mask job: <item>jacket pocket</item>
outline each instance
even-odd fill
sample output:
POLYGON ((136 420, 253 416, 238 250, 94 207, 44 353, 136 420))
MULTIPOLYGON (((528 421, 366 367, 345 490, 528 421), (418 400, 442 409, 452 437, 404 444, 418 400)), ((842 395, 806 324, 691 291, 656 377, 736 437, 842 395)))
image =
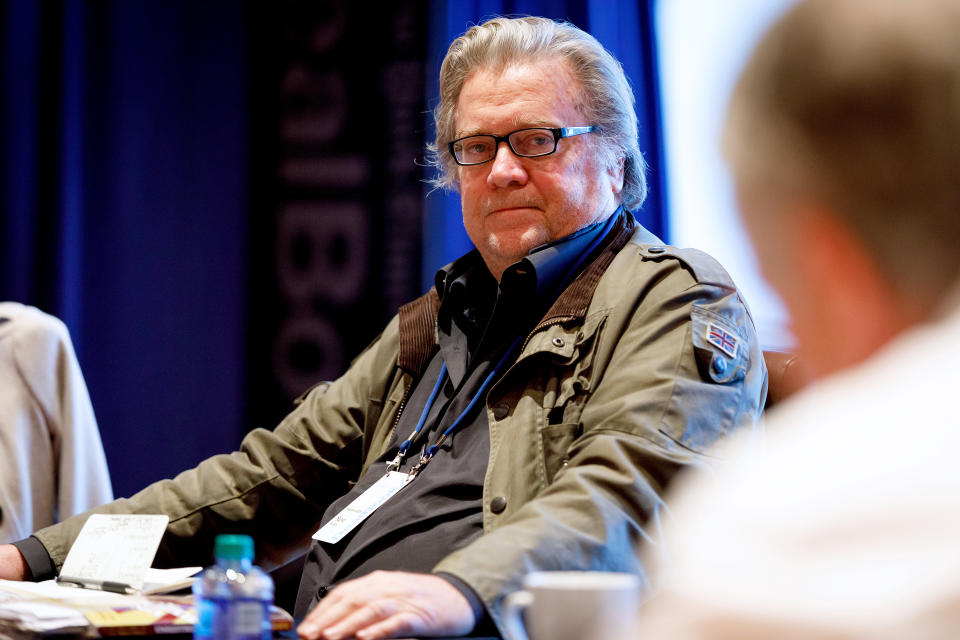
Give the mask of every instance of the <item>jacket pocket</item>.
POLYGON ((552 376, 559 382, 556 398, 547 421, 554 425, 563 422, 573 423, 579 420, 579 411, 592 390, 595 373, 595 359, 599 341, 599 335, 603 327, 605 316, 598 315, 593 318, 589 318, 582 329, 576 333, 573 343, 573 349, 569 357, 562 359, 555 357, 552 376))
POLYGON ((702 379, 719 384, 728 384, 742 380, 749 365, 749 345, 742 335, 740 329, 721 315, 694 304, 691 315, 693 343, 698 366, 702 379))
POLYGON ((540 428, 541 464, 540 470, 544 485, 549 485, 553 480, 555 476, 567 463, 570 449, 575 440, 580 436, 582 430, 580 423, 563 423, 548 425, 540 428))

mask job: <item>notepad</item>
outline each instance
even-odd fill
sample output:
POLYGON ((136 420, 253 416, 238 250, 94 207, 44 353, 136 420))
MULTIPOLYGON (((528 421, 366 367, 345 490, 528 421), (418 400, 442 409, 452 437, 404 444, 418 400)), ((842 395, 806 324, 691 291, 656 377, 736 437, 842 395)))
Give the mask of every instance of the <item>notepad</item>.
POLYGON ((121 593, 138 593, 143 589, 147 574, 169 520, 167 515, 124 515, 96 514, 89 517, 69 552, 58 577, 58 583, 121 593))

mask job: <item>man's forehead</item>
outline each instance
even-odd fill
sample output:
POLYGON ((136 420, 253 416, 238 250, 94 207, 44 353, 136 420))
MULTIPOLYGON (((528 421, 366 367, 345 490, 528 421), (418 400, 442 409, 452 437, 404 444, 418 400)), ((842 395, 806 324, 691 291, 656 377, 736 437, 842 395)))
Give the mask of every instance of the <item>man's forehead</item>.
POLYGON ((531 113, 522 113, 510 118, 506 131, 492 131, 481 126, 472 126, 468 125, 462 129, 457 128, 456 135, 457 138, 480 134, 489 134, 502 135, 520 129, 538 127, 554 128, 560 126, 560 123, 555 122, 540 115, 531 113))
POLYGON ((580 111, 580 83, 566 61, 553 57, 497 67, 482 67, 470 73, 459 96, 455 118, 455 134, 457 138, 482 133, 502 135, 521 128, 571 126, 570 122, 559 122, 571 114, 564 114, 572 109, 580 111))

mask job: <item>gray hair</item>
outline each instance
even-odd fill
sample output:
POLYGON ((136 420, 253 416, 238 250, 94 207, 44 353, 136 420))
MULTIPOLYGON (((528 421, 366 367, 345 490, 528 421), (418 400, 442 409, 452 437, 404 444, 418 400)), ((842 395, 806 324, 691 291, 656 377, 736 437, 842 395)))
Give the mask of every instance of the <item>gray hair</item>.
POLYGON ((440 101, 435 110, 436 143, 428 146, 428 160, 438 171, 438 177, 431 181, 435 187, 458 189, 457 165, 446 149, 447 143, 454 139, 456 108, 462 87, 471 73, 478 69, 500 70, 512 64, 558 57, 567 63, 580 83, 585 117, 600 130, 598 147, 609 167, 624 162, 623 202, 629 208, 639 208, 646 196, 646 165, 638 146, 637 119, 634 109, 634 96, 620 64, 595 38, 571 24, 538 17, 507 18, 497 17, 470 29, 452 42, 442 64, 440 74, 440 101))
POLYGON ((742 189, 783 202, 807 201, 824 205, 855 233, 885 270, 891 284, 908 297, 933 302, 958 280, 960 267, 960 0, 807 0, 789 10, 759 44, 733 92, 724 133, 724 150, 742 189))

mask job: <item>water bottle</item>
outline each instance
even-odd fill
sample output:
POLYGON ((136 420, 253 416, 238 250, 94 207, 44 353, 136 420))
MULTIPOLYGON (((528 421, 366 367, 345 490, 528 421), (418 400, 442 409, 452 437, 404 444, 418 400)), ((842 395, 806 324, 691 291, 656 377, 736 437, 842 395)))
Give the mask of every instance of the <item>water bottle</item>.
POLYGON ((247 535, 218 535, 215 541, 215 552, 216 564, 204 570, 200 577, 194 582, 193 591, 197 615, 193 636, 194 640, 269 640, 272 636, 270 608, 273 601, 274 587, 271 577, 252 564, 254 553, 253 540, 247 535))

